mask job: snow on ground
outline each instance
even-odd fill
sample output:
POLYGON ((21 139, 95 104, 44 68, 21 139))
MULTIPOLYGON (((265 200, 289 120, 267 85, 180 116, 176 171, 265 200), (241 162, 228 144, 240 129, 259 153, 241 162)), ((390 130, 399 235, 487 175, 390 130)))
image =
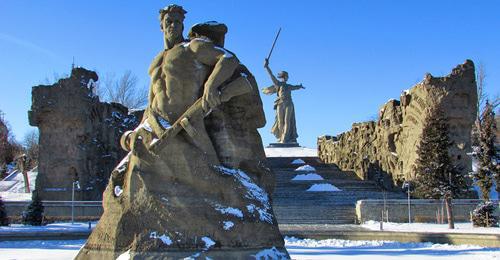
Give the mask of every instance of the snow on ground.
MULTIPOLYGON (((0 233, 15 232, 21 233, 40 232, 62 232, 89 231, 89 222, 75 222, 74 224, 68 223, 54 223, 43 226, 33 226, 18 224, 12 224, 9 226, 0 226, 0 233)), ((91 229, 93 229, 98 222, 93 221, 95 222, 91 222, 91 229)))
POLYGON ((301 166, 295 169, 295 171, 302 171, 311 172, 315 172, 316 170, 315 168, 311 166, 306 164, 306 165, 301 166))
POLYGON ((87 240, 46 240, 42 241, 37 240, 35 241, 0 241, 0 259, 32 260, 60 260, 73 259, 86 241, 87 240))
MULTIPOLYGON (((447 228, 447 224, 417 223, 400 223, 384 222, 384 230, 387 231, 416 232, 437 232, 460 233, 470 233, 493 234, 500 234, 500 228, 474 228, 471 223, 455 223, 455 229, 451 230, 447 228)), ((12 224, 9 226, 0 226, 0 233, 13 232, 63 232, 84 231, 88 231, 88 222, 76 222, 73 224, 65 222, 61 222, 59 223, 54 223, 43 226, 33 226, 18 224, 12 224)), ((368 221, 361 225, 361 227, 371 230, 379 230, 380 225, 378 221, 368 221)), ((91 225, 92 230, 96 226, 97 222, 93 221, 91 225)), ((231 221, 227 221, 232 223, 234 225, 231 221)))
POLYGON ((400 260, 421 259, 451 260, 466 259, 474 260, 483 259, 496 259, 500 258, 500 248, 483 248, 478 246, 462 245, 435 244, 429 243, 406 243, 386 241, 354 241, 335 239, 318 240, 308 239, 299 239, 287 237, 285 239, 286 247, 292 259, 334 259, 338 260, 351 259, 364 259, 377 260, 396 259, 400 260))
POLYGON ((278 148, 269 148, 268 146, 265 150, 266 157, 317 157, 317 150, 315 147, 314 149, 303 147, 278 148))
POLYGON ((313 192, 334 192, 341 191, 340 189, 331 184, 327 183, 323 183, 321 184, 314 184, 306 191, 313 192))
MULTIPOLYGON (((5 178, 4 180, 0 181, 0 191, 8 191, 13 192, 24 193, 25 186, 24 183, 24 178, 22 174, 18 171, 14 171, 5 178)), ((36 178, 38 174, 37 168, 34 169, 28 172, 28 178, 30 189, 31 190, 35 189, 35 184, 36 178)))
POLYGON ((310 173, 306 174, 299 174, 295 176, 292 180, 293 181, 302 181, 319 180, 324 180, 323 177, 315 173, 310 173))
MULTIPOLYGON (((472 233, 491 234, 495 234, 500 235, 500 228, 486 228, 478 227, 476 228, 472 226, 472 223, 455 223, 455 229, 448 229, 448 224, 419 223, 400 223, 384 222, 383 227, 384 231, 416 232, 431 232, 436 233, 440 232, 453 233, 472 233)), ((361 225, 363 227, 372 230, 380 230, 380 222, 371 220, 372 221, 368 221, 361 225)))
MULTIPOLYGON (((338 260, 353 259, 363 259, 378 260, 393 259, 397 260, 428 259, 434 260, 487 259, 500 259, 500 248, 485 248, 477 246, 463 245, 458 246, 443 244, 421 243, 406 243, 386 241, 354 241, 335 239, 318 240, 308 239, 299 239, 291 237, 285 237, 285 245, 292 259, 334 259, 338 260)), ((4 241, 0 242, 0 251, 1 259, 37 260, 42 259, 60 260, 74 258, 80 248, 85 242, 85 240, 72 240, 62 241, 53 240, 49 241, 4 241)))
POLYGON ((1 197, 3 201, 20 201, 18 202, 25 201, 31 201, 32 196, 31 193, 24 193, 6 192, 0 192, 0 197, 1 197))
POLYGON ((255 259, 287 259, 287 257, 286 253, 279 251, 276 247, 272 247, 272 248, 262 250, 255 255, 255 259))
MULTIPOLYGON (((14 171, 5 178, 4 180, 0 181, 0 197, 5 201, 31 201, 31 193, 25 193, 25 189, 24 178, 22 174, 18 171, 14 171)), ((35 184, 38 173, 37 168, 34 169, 28 172, 28 179, 31 192, 35 189, 35 184)))

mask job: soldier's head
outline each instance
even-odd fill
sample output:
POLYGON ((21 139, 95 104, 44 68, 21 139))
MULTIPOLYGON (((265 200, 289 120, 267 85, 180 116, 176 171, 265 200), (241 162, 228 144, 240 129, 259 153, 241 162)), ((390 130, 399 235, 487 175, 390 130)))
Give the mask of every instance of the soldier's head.
POLYGON ((182 35, 184 27, 183 23, 185 16, 186 12, 182 6, 172 4, 160 10, 160 16, 159 14, 160 22, 160 28, 164 34, 165 46, 167 49, 172 47, 176 44, 183 41, 183 35, 182 35))
POLYGON ((288 72, 284 71, 282 71, 278 73, 277 77, 281 79, 285 82, 288 80, 288 72))
POLYGON ((202 23, 198 23, 192 26, 188 34, 189 38, 191 39, 193 38, 206 37, 212 41, 216 46, 224 47, 225 35, 227 32, 227 27, 225 24, 214 21, 210 21, 202 23))

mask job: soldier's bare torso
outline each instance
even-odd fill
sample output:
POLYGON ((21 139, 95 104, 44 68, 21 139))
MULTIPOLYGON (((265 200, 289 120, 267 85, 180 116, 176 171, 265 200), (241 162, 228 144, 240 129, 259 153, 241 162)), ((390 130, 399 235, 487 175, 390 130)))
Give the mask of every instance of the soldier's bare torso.
POLYGON ((150 92, 150 109, 162 116, 172 123, 180 117, 203 93, 203 86, 209 71, 208 67, 197 60, 195 54, 189 46, 189 43, 181 43, 168 50, 162 51, 153 62, 151 70, 152 84, 150 92), (161 62, 154 64, 157 59, 161 59, 161 62))

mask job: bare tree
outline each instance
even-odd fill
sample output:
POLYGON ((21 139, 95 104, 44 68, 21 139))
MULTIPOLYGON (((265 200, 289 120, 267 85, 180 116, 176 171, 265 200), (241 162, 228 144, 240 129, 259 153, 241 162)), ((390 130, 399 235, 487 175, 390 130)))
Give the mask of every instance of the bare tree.
MULTIPOLYGON (((479 119, 481 114, 481 111, 483 107, 487 96, 485 92, 485 81, 486 75, 484 65, 481 61, 478 65, 478 66, 476 74, 477 92, 478 97, 477 102, 477 114, 476 112, 477 119, 479 119)), ((476 123, 477 125, 477 120, 476 123)))
POLYGON ((60 74, 56 72, 53 72, 52 79, 50 79, 47 75, 44 80, 39 83, 40 84, 46 85, 50 85, 54 84, 60 80, 60 79, 64 78, 68 78, 70 76, 66 73, 60 74))
POLYGON ((488 99, 490 107, 491 105, 494 111, 500 104, 500 100, 499 93, 495 93, 494 96, 490 96, 486 91, 486 81, 487 75, 485 71, 485 67, 483 63, 479 62, 476 73, 477 93, 478 97, 477 101, 476 122, 476 127, 480 127, 479 124, 481 119, 481 115, 485 109, 486 100, 488 99))
POLYGON ((140 108, 146 105, 148 100, 148 89, 145 87, 138 87, 138 79, 131 71, 127 71, 116 81, 114 74, 107 74, 104 79, 100 81, 95 90, 95 94, 101 97, 105 101, 110 102, 114 102, 122 104, 129 108, 134 109, 140 108))
POLYGON ((0 109, 0 167, 1 169, 3 165, 7 163, 6 160, 7 155, 9 148, 9 128, 7 122, 5 121, 3 112, 0 109))
POLYGON ((23 145, 25 150, 25 154, 27 155, 29 161, 28 163, 28 167, 31 168, 35 167, 38 163, 39 153, 39 133, 38 129, 34 129, 25 134, 25 135, 23 139, 23 145))
POLYGON ((22 147, 16 140, 14 135, 10 129, 9 123, 5 120, 3 112, 0 109, 0 175, 4 174, 6 170, 6 165, 12 162, 16 156, 22 153, 22 147))

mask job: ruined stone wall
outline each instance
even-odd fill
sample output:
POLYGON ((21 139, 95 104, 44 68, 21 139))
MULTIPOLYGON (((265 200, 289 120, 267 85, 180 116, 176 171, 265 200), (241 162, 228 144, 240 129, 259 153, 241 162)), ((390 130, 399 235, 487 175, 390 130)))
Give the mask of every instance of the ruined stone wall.
POLYGON ((454 145, 449 149, 449 153, 452 158, 454 164, 462 166, 464 172, 471 171, 471 159, 467 154, 471 149, 470 133, 475 117, 477 96, 474 65, 472 61, 468 60, 464 63, 454 68, 450 74, 444 77, 435 77, 426 73, 424 80, 401 94, 401 101, 391 100, 381 107, 377 122, 354 123, 352 129, 337 136, 322 136, 318 138, 318 152, 320 159, 327 163, 336 164, 343 170, 354 170, 360 178, 365 179, 384 178, 388 180, 392 180, 392 184, 400 185, 400 181, 415 179, 414 165, 417 158, 417 149, 420 142, 424 123, 432 107, 442 109, 449 120, 450 130, 449 136, 454 145))
POLYGON ((47 86, 43 85, 32 87, 32 110, 28 112, 30 125, 38 127, 40 133, 39 146, 40 144, 39 172, 36 182, 36 188, 44 200, 71 200, 72 181, 79 180, 81 189, 76 191, 75 200, 101 200, 103 192, 107 184, 111 172, 113 168, 126 153, 120 148, 119 141, 122 133, 137 126, 141 115, 129 115, 128 109, 120 104, 100 102, 98 97, 93 94, 93 89, 98 78, 96 73, 82 68, 74 68, 69 78, 62 79, 53 85, 47 86))

